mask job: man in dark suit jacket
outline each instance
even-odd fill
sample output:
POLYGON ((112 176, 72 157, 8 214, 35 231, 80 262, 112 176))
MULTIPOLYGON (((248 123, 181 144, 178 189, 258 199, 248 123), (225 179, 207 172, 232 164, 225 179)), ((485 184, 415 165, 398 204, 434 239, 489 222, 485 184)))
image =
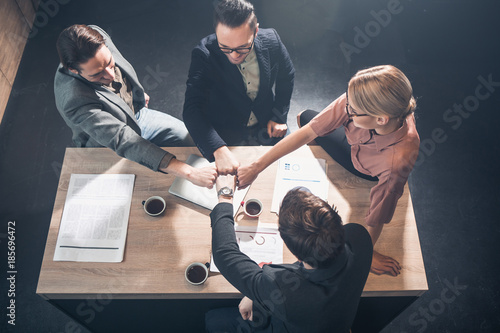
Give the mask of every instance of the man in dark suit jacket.
POLYGON ((235 174, 239 164, 226 145, 272 144, 287 133, 286 123, 292 94, 295 71, 287 50, 274 29, 259 29, 253 6, 245 0, 220 0, 215 9, 214 21, 215 33, 206 37, 193 49, 187 84, 183 116, 185 124, 203 156, 211 161, 215 160, 219 174, 235 174))
POLYGON ((208 332, 348 332, 355 317, 360 297, 370 270, 373 249, 370 236, 363 226, 353 223, 343 226, 341 219, 334 208, 302 187, 289 191, 282 201, 278 222, 280 234, 289 250, 300 260, 293 264, 275 264, 265 265, 261 268, 247 256, 240 251, 235 237, 232 207, 232 190, 234 190, 234 180, 228 182, 224 178, 233 176, 220 176, 217 182, 219 203, 211 213, 212 233, 212 252, 215 264, 227 280, 245 296, 239 306, 239 311, 235 308, 222 308, 209 311, 206 315, 206 328, 208 332))
POLYGON ((164 113, 147 108, 149 99, 138 79, 134 69, 120 53, 107 33, 97 26, 74 25, 65 29, 58 38, 57 47, 61 62, 56 72, 54 86, 56 105, 62 117, 73 132, 73 141, 77 147, 108 147, 121 156, 141 164, 155 171, 167 172, 187 179, 197 185, 211 188, 215 182, 216 174, 214 167, 196 169, 180 161, 158 146, 180 146, 191 145, 192 141, 182 121, 164 113))

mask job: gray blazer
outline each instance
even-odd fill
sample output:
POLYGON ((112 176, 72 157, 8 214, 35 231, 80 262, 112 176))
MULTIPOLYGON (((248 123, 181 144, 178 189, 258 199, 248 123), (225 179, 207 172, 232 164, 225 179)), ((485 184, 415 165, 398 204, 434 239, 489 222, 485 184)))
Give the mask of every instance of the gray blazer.
MULTIPOLYGON (((66 123, 73 131, 73 142, 78 147, 107 147, 115 151, 118 155, 141 164, 157 172, 163 157, 168 153, 156 145, 141 137, 141 131, 131 108, 118 96, 98 84, 93 83, 67 70, 60 64, 55 74, 54 87, 56 107, 66 123)), ((128 78, 132 86, 134 109, 139 110, 145 106, 144 90, 138 79, 135 71, 131 65, 121 54, 115 46, 107 33, 97 26, 90 26, 103 36, 106 44, 115 60, 116 64, 128 78)))

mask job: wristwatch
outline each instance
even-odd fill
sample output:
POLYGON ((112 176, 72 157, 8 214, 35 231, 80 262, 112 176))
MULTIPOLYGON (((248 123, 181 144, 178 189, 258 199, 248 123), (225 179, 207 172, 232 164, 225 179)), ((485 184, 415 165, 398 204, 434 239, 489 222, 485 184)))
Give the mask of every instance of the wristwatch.
POLYGON ((233 189, 230 188, 226 186, 220 189, 217 194, 219 195, 217 196, 232 197, 233 197, 233 189))

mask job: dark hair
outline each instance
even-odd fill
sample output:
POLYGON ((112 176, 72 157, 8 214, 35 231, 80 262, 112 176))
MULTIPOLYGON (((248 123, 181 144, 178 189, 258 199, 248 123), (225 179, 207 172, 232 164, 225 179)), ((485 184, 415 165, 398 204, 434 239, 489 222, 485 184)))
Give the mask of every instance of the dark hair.
POLYGON ((251 30, 255 30, 257 23, 257 18, 255 14, 253 5, 247 1, 243 0, 221 0, 216 2, 214 13, 214 29, 220 24, 227 26, 231 28, 237 28, 243 24, 248 22, 251 30))
POLYGON ((334 261, 343 251, 345 242, 344 237, 344 230, 341 218, 335 209, 322 199, 303 189, 297 188, 289 191, 283 199, 279 214, 279 230, 282 238, 287 247, 298 259, 305 262, 315 268, 324 268, 330 266, 334 261))
POLYGON ((99 48, 104 44, 104 38, 99 32, 85 25, 73 25, 61 31, 56 44, 61 64, 67 69, 76 69, 79 73, 81 69, 79 65, 86 62, 90 59, 94 57, 99 48))

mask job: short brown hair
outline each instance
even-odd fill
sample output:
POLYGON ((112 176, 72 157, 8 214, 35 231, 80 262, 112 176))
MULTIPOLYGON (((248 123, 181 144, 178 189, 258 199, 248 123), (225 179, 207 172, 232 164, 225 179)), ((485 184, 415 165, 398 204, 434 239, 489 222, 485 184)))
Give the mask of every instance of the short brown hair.
POLYGON ((342 221, 335 208, 330 206, 327 202, 316 196, 304 188, 296 188, 289 191, 283 199, 279 214, 279 230, 282 238, 289 249, 298 259, 305 262, 315 268, 322 268, 330 266, 338 256, 343 251, 345 242, 342 221))
POLYGON ((74 69, 80 72, 80 64, 86 63, 89 59, 93 58, 98 50, 104 43, 104 38, 99 32, 86 25, 73 25, 61 31, 56 44, 61 64, 67 69, 74 69))
POLYGON ((245 23, 248 23, 250 30, 255 31, 257 24, 257 18, 255 14, 253 5, 249 2, 244 0, 221 0, 216 2, 214 13, 214 29, 216 29, 219 23, 231 28, 236 28, 240 26, 245 23))

